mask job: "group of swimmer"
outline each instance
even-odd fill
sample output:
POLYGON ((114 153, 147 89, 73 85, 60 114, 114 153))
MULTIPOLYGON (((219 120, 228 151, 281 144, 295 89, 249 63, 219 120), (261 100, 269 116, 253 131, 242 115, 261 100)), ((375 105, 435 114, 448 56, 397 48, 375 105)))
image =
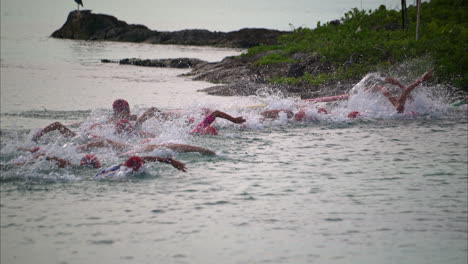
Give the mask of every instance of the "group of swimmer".
MULTIPOLYGON (((87 142, 76 147, 77 151, 86 152, 98 148, 110 148, 116 151, 126 151, 134 149, 132 145, 127 143, 123 143, 93 134, 92 131, 101 127, 109 126, 114 128, 114 134, 120 136, 119 138, 137 137, 141 139, 139 146, 146 143, 156 136, 154 134, 143 131, 142 126, 144 122, 151 118, 160 118, 166 120, 179 117, 182 113, 174 112, 162 112, 156 108, 152 107, 147 110, 139 117, 131 113, 129 104, 126 100, 118 99, 113 102, 113 113, 107 121, 91 125, 88 130, 89 132, 85 137, 87 142)), ((188 171, 185 164, 177 160, 171 158, 155 156, 131 156, 124 162, 106 169, 100 170, 94 177, 104 177, 126 169, 137 173, 144 163, 153 162, 161 162, 170 164, 175 168, 184 172, 188 171)), ((237 124, 243 123, 247 120, 241 117, 233 117, 226 113, 217 110, 201 109, 208 115, 189 133, 203 135, 218 135, 217 130, 210 125, 218 118, 222 118, 237 124)), ((146 145, 137 151, 131 151, 141 153, 146 152, 150 152, 157 149, 169 149, 175 152, 197 152, 203 155, 215 155, 215 152, 205 148, 189 145, 168 143, 166 144, 150 144, 146 145)), ((66 138, 73 138, 79 135, 68 127, 59 122, 55 122, 39 130, 32 137, 33 142, 38 142, 45 135, 56 130, 66 138)), ((72 162, 56 156, 49 155, 43 152, 40 146, 32 149, 26 149, 22 148, 18 150, 28 151, 33 154, 34 159, 43 157, 47 160, 54 162, 57 166, 61 168, 73 166, 72 162)), ((95 168, 101 168, 101 163, 97 156, 92 154, 86 154, 81 158, 79 166, 83 166, 95 168)), ((34 160, 25 162, 18 162, 14 165, 23 165, 34 162, 34 160)))
MULTIPOLYGON (((113 113, 106 121, 91 125, 86 136, 87 142, 76 147, 77 151, 87 153, 81 158, 79 166, 91 167, 99 170, 95 176, 97 178, 104 178, 122 171, 129 173, 138 172, 145 163, 154 162, 166 163, 183 172, 187 171, 186 165, 179 161, 168 157, 152 156, 142 156, 132 155, 154 151, 158 149, 169 149, 175 152, 195 152, 205 155, 215 155, 214 151, 204 148, 190 145, 169 143, 163 144, 145 144, 157 136, 142 129, 144 123, 151 118, 157 118, 163 120, 169 120, 180 118, 182 114, 176 111, 170 111, 164 112, 154 107, 149 108, 139 117, 131 113, 129 103, 123 99, 117 99, 112 103, 113 113), (92 150, 97 148, 109 148, 115 151, 123 152, 120 156, 131 155, 126 161, 106 169, 101 169, 102 165, 97 156, 88 153, 92 150), (142 138, 136 146, 92 134, 93 130, 104 126, 113 127, 114 134, 120 136, 142 138)), ((369 92, 380 92, 395 108, 396 112, 405 113, 405 105, 408 100, 412 100, 411 93, 417 86, 431 77, 430 70, 410 85, 405 86, 393 78, 385 78, 384 82, 398 87, 401 92, 398 96, 382 85, 374 85, 365 89, 369 92)), ((217 110, 213 111, 202 107, 201 111, 206 117, 189 132, 194 135, 218 135, 217 131, 212 125, 217 118, 223 118, 235 124, 242 124, 247 121, 242 116, 234 117, 224 112, 217 110)), ((314 119, 307 107, 311 106, 306 104, 295 113, 288 109, 271 109, 260 112, 261 117, 265 119, 272 119, 279 118, 282 113, 289 119, 300 121, 310 121, 314 119)), ((31 139, 37 143, 44 135, 53 131, 57 131, 67 138, 72 138, 79 135, 68 127, 59 122, 55 122, 39 130, 31 139)), ((44 153, 40 147, 30 149, 19 149, 31 152, 35 159, 42 157, 53 162, 60 168, 73 166, 72 162, 59 157, 44 153)), ((314 114, 328 114, 328 110, 313 105, 314 114)), ((362 113, 355 111, 348 113, 348 118, 357 118, 362 113)), ((34 161, 18 162, 15 165, 23 165, 34 161)), ((193 124, 193 118, 189 118, 188 123, 193 124)))

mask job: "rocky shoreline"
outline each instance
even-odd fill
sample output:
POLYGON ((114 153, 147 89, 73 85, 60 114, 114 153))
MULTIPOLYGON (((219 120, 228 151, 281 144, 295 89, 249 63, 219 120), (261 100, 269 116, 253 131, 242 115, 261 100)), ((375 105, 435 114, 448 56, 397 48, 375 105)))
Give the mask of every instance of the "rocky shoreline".
MULTIPOLYGON (((256 95, 260 93, 281 93, 285 96, 308 98, 341 94, 351 89, 358 80, 349 80, 345 83, 328 83, 318 86, 299 84, 295 85, 273 84, 268 80, 278 76, 295 77, 302 76, 306 72, 310 74, 323 73, 330 73, 334 71, 332 64, 322 60, 318 55, 302 53, 293 54, 294 63, 286 62, 267 65, 259 65, 255 62, 266 53, 259 53, 252 56, 225 57, 221 62, 208 62, 191 58, 183 58, 155 60, 130 58, 114 61, 103 59, 103 63, 116 63, 139 66, 156 67, 191 68, 191 72, 185 75, 197 80, 207 81, 218 85, 200 91, 213 95, 230 96, 243 96, 256 95)), ((90 40, 99 40, 133 42, 140 42, 156 44, 205 45, 218 47, 247 48, 262 44, 275 44, 278 36, 289 33, 281 31, 265 29, 244 29, 227 33, 204 30, 186 30, 171 32, 153 31, 142 25, 130 25, 112 16, 100 14, 93 14, 90 10, 72 11, 64 25, 53 33, 50 37, 59 38, 90 40)))
POLYGON ((326 72, 331 66, 326 63, 321 62, 317 56, 306 54, 296 54, 297 57, 303 56, 295 63, 279 63, 272 65, 259 66, 255 62, 261 54, 254 56, 245 56, 227 57, 219 62, 207 62, 202 60, 191 58, 157 59, 149 59, 127 58, 119 60, 112 60, 104 59, 100 62, 107 63, 118 63, 124 65, 131 65, 149 67, 159 67, 182 68, 192 69, 191 71, 183 76, 188 76, 195 80, 206 81, 217 85, 205 89, 199 90, 211 95, 228 96, 245 96, 256 95, 260 93, 271 93, 276 94, 280 93, 289 97, 299 97, 303 99, 324 96, 328 96, 342 94, 351 89, 359 80, 351 80, 347 82, 337 83, 330 83, 318 86, 306 85, 295 85, 273 84, 267 81, 276 76, 295 76, 309 72, 326 72))
POLYGON ((288 62, 278 63, 267 65, 257 65, 257 60, 266 54, 260 53, 252 56, 225 57, 222 61, 213 63, 201 63, 193 67, 191 72, 186 75, 192 76, 194 80, 200 80, 220 84, 216 86, 201 90, 213 95, 232 96, 244 96, 255 95, 260 92, 281 93, 285 96, 292 97, 299 97, 303 99, 324 96, 328 96, 342 94, 351 89, 359 80, 350 80, 345 83, 329 83, 321 85, 296 84, 298 85, 275 84, 268 81, 272 78, 279 76, 302 76, 305 72, 314 73, 328 72, 332 70, 332 66, 327 63, 320 60, 317 55, 305 54, 295 54, 296 58, 296 62, 292 63, 288 62))

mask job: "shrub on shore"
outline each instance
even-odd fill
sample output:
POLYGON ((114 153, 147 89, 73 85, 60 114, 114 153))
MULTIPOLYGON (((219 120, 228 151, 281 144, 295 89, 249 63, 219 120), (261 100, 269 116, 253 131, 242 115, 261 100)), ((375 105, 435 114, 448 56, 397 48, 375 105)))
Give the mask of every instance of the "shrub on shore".
POLYGON ((417 74, 424 72, 430 67, 434 69, 435 82, 447 83, 467 91, 468 87, 467 72, 468 15, 466 0, 432 0, 422 3, 421 10, 419 41, 415 39, 416 31, 416 6, 408 6, 408 13, 409 25, 408 30, 401 28, 401 12, 394 10, 388 10, 382 5, 378 9, 368 11, 353 9, 348 12, 339 20, 323 24, 319 23, 315 29, 303 28, 294 29, 292 33, 281 36, 277 45, 262 45, 250 48, 244 56, 250 56, 263 52, 267 54, 256 61, 259 66, 285 62, 290 63, 298 62, 292 55, 299 53, 319 54, 321 60, 333 66, 329 73, 314 73, 306 72, 301 76, 297 77, 277 76, 269 80, 276 83, 321 85, 331 81, 337 81, 349 79, 358 79, 371 71, 390 69, 411 60, 424 60, 417 74))

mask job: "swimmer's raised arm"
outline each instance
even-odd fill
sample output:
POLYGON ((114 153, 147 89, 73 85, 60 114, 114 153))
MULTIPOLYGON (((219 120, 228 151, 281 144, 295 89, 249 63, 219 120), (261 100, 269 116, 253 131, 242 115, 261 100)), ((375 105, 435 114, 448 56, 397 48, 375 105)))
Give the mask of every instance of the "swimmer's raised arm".
POLYGON ((402 99, 403 97, 406 102, 406 98, 411 92, 415 88, 420 84, 425 81, 431 78, 432 76, 431 72, 432 70, 425 72, 420 78, 411 84, 407 87, 406 87, 401 96, 402 99))
POLYGON ((205 148, 194 146, 182 144, 176 144, 169 143, 165 144, 153 144, 147 145, 119 155, 120 156, 131 155, 129 154, 148 152, 154 151, 154 150, 163 148, 170 149, 176 152, 197 152, 203 155, 216 155, 216 153, 215 152, 205 148))
POLYGON ((398 100, 397 112, 402 113, 404 112, 404 108, 406 101, 410 95, 410 94, 418 85, 427 80, 431 78, 432 76, 431 71, 433 70, 428 70, 430 71, 425 72, 422 77, 421 77, 417 80, 408 86, 402 93, 398 100))
POLYGON ((40 147, 30 148, 28 148, 18 147, 17 150, 22 151, 27 151, 31 153, 35 153, 41 150, 40 147))
POLYGON ((122 143, 107 139, 101 139, 99 140, 93 141, 83 145, 78 146, 78 150, 83 151, 87 151, 94 148, 100 148, 109 147, 115 150, 120 151, 130 148, 130 145, 122 143))
POLYGON ((59 122, 55 122, 47 126, 42 129, 37 133, 34 135, 32 140, 35 141, 36 141, 41 138, 44 134, 57 130, 63 135, 66 137, 72 137, 76 136, 76 133, 75 133, 65 126, 59 122))
POLYGON ((239 124, 246 122, 246 121, 242 116, 238 117, 233 117, 230 115, 224 112, 217 110, 213 112, 210 115, 215 118, 218 117, 228 120, 234 123, 239 124))
MULTIPOLYGON (((69 166, 72 165, 70 161, 54 156, 48 156, 43 153, 39 153, 41 154, 34 155, 34 159, 37 159, 43 156, 45 156, 45 159, 48 161, 52 161, 60 168, 64 168, 69 166)), ((22 162, 16 163, 13 165, 17 166, 20 166, 35 163, 32 161, 28 161, 26 162, 22 162)))
POLYGON ((158 113, 160 113, 162 112, 158 109, 154 107, 151 107, 142 114, 137 120, 135 124, 136 125, 140 125, 144 123, 144 122, 150 118, 155 116, 157 112, 158 113))
POLYGON ((387 77, 386 79, 385 77, 385 82, 398 86, 401 90, 404 90, 405 88, 405 86, 400 83, 397 79, 391 77, 387 77))
POLYGON ((54 156, 46 156, 46 160, 50 161, 54 161, 59 168, 64 168, 69 166, 72 165, 70 161, 54 156))
POLYGON ((204 155, 216 155, 216 153, 208 149, 200 147, 182 144, 173 144, 170 143, 166 144, 162 144, 158 146, 162 147, 167 148, 177 152, 197 152, 204 155))
POLYGON ((166 158, 155 156, 142 156, 144 157, 140 157, 146 162, 159 162, 171 164, 173 167, 181 171, 186 172, 187 170, 185 164, 179 161, 175 160, 171 158, 166 158))
POLYGON ((391 102, 393 106, 398 107, 398 99, 393 96, 392 95, 386 88, 382 86, 378 86, 378 88, 387 99, 391 102))
POLYGON ((190 131, 191 134, 210 135, 218 135, 217 130, 210 125, 217 119, 215 118, 219 117, 228 120, 234 123, 239 124, 246 122, 246 121, 242 116, 238 117, 233 117, 230 115, 226 113, 216 110, 204 118, 204 120, 198 124, 195 128, 190 131))

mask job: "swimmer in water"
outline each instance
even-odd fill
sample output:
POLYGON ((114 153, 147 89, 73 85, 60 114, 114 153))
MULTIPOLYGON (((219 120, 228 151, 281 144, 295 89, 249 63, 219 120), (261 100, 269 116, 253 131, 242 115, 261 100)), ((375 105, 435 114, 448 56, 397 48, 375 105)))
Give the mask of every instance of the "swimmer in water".
POLYGON ((304 108, 306 107, 301 107, 301 109, 295 113, 292 111, 288 109, 276 109, 266 110, 260 113, 264 118, 269 119, 278 119, 280 115, 280 114, 284 113, 288 119, 290 119, 294 118, 294 120, 299 121, 317 121, 316 114, 328 114, 327 110, 321 107, 316 107, 315 109, 317 110, 309 109, 311 110, 304 108))
POLYGON ((50 132, 54 131, 58 131, 64 136, 68 138, 71 138, 76 136, 77 134, 61 123, 59 122, 55 122, 45 127, 35 134, 34 135, 32 139, 32 140, 36 142, 44 135, 50 132))
POLYGON ((221 111, 215 110, 205 117, 203 121, 198 124, 195 128, 190 131, 190 134, 207 135, 218 135, 218 134, 217 130, 213 127, 211 125, 216 119, 217 117, 225 119, 231 121, 232 123, 241 124, 247 121, 242 117, 233 117, 228 114, 221 111))
MULTIPOLYGON (((139 118, 135 115, 131 115, 129 105, 127 101, 122 99, 117 99, 112 103, 113 110, 113 114, 107 123, 118 123, 120 122, 119 126, 124 127, 121 123, 129 123, 129 121, 136 121, 135 127, 140 127, 147 120, 152 117, 157 113, 160 112, 157 108, 152 107, 145 111, 139 118)), ((52 131, 59 131, 63 135, 68 138, 75 137, 76 133, 66 126, 59 122, 55 122, 40 130, 40 131, 33 136, 33 141, 36 141, 43 136, 43 135, 52 131)), ((89 128, 92 129, 101 126, 101 124, 94 124, 89 128)), ((155 136, 148 133, 146 136, 155 136)), ((144 132, 140 134, 145 134, 144 132)))
MULTIPOLYGON (((65 159, 54 156, 48 155, 45 153, 43 153, 39 147, 31 149, 27 149, 19 148, 19 150, 27 151, 33 154, 32 158, 27 161, 18 161, 7 164, 2 165, 2 167, 15 166, 22 166, 31 164, 35 163, 38 159, 42 157, 46 160, 54 163, 60 168, 64 168, 74 166, 78 166, 65 159)), ((101 164, 99 160, 95 155, 90 155, 88 154, 83 156, 80 160, 79 166, 95 168, 100 168, 101 164)))
MULTIPOLYGON (((398 97, 393 96, 384 86, 374 86, 366 89, 369 90, 376 91, 380 91, 390 102, 396 109, 398 113, 403 113, 405 109, 405 105, 407 101, 412 99, 410 94, 418 85, 427 80, 431 78, 431 71, 429 71, 425 73, 424 72, 423 76, 408 86, 402 85, 399 81, 394 78, 389 77, 385 78, 385 82, 399 87, 402 91, 401 95, 398 97)), ((262 115, 269 117, 277 117, 278 114, 283 111, 287 112, 288 119, 293 114, 290 110, 281 109, 279 110, 273 110, 265 111, 262 115)), ((296 113, 294 115, 295 120, 299 121, 310 120, 314 119, 307 115, 303 108, 296 113)), ((361 113, 358 111, 350 111, 347 116, 350 120, 361 116, 361 113)), ((323 108, 317 108, 318 113, 327 114, 327 110, 323 108)))
POLYGON ((407 86, 402 85, 399 81, 393 78, 389 77, 385 78, 385 82, 399 87, 402 91, 399 97, 394 96, 383 86, 377 86, 370 89, 376 89, 382 93, 396 109, 397 113, 403 113, 405 109, 405 105, 408 99, 412 100, 411 99, 410 93, 420 84, 425 81, 432 77, 431 70, 424 73, 419 79, 415 81, 411 84, 407 86))
POLYGON ((397 87, 401 88, 402 92, 400 96, 397 98, 391 95, 389 91, 384 87, 380 87, 380 90, 383 94, 395 107, 398 113, 403 113, 405 109, 405 105, 407 100, 410 98, 410 94, 418 85, 432 77, 431 72, 432 71, 429 71, 425 73, 424 72, 423 76, 408 86, 406 87, 402 85, 399 81, 393 78, 386 78, 385 81, 390 84, 396 85, 397 87))
MULTIPOLYGON (((126 135, 127 136, 132 135, 140 137, 155 137, 154 134, 138 130, 131 124, 129 120, 121 119, 115 123, 115 133, 122 136, 126 135)), ((68 138, 72 138, 78 135, 69 128, 59 122, 55 122, 45 127, 35 134, 32 139, 35 143, 44 135, 50 132, 59 131, 64 137, 68 138)), ((97 138, 99 137, 94 135, 92 138, 97 138)), ((92 127, 95 128, 96 126, 92 127)))
POLYGON ((115 125, 115 130, 118 135, 122 135, 123 136, 128 135, 134 135, 134 136, 150 138, 156 137, 157 136, 153 134, 148 132, 145 132, 135 128, 130 122, 131 121, 124 119, 120 119, 115 125))
MULTIPOLYGON (((181 144, 165 143, 167 144, 151 144, 141 147, 136 147, 128 144, 122 143, 107 139, 99 139, 82 145, 78 146, 78 151, 88 151, 92 149, 99 148, 111 148, 117 151, 123 151, 130 150, 131 153, 135 153, 150 152, 159 149, 169 149, 176 152, 197 152, 203 155, 215 155, 216 153, 208 149, 191 145, 181 144)), ((130 153, 125 153, 120 155, 128 154, 130 153)))
POLYGON ((126 100, 122 99, 118 99, 113 102, 112 106, 113 110, 113 114, 109 121, 113 123, 118 121, 119 120, 123 119, 135 121, 137 120, 137 116, 130 113, 130 109, 129 104, 126 100))
POLYGON ((140 117, 131 114, 129 104, 126 100, 122 99, 118 99, 113 102, 112 108, 113 106, 113 114, 109 121, 110 123, 114 123, 120 120, 124 120, 135 121, 135 127, 140 127, 147 120, 153 117, 159 116, 167 120, 171 114, 163 112, 158 109, 154 107, 151 107, 144 112, 140 117))
POLYGON ((182 144, 167 143, 165 144, 153 144, 147 145, 143 147, 135 149, 129 152, 122 154, 118 156, 128 155, 132 153, 152 152, 152 151, 160 149, 169 149, 175 152, 181 152, 185 153, 192 152, 200 153, 202 155, 216 155, 216 153, 215 152, 205 148, 190 145, 182 144))
POLYGON ((175 168, 186 173, 187 169, 185 164, 179 161, 175 160, 171 158, 166 158, 155 156, 145 156, 141 157, 137 156, 131 156, 123 163, 109 167, 109 168, 98 171, 94 177, 98 179, 107 178, 119 177, 126 176, 139 172, 142 167, 144 163, 153 162, 160 162, 170 164, 175 168))

